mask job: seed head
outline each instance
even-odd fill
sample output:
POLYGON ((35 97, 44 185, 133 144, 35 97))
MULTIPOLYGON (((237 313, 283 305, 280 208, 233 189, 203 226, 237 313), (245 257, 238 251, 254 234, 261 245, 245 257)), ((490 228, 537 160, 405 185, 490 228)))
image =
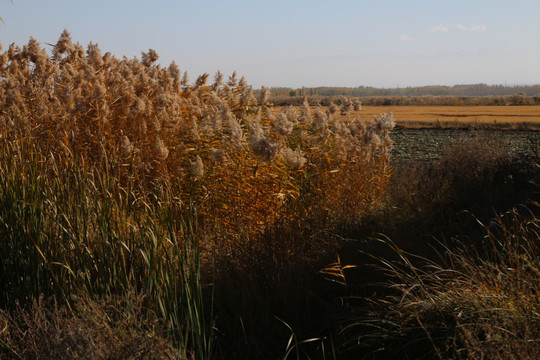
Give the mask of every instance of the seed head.
POLYGON ((138 97, 135 101, 132 107, 134 113, 139 115, 144 114, 144 113, 146 109, 146 105, 144 100, 138 97))
POLYGON ((190 173, 194 178, 202 177, 204 173, 204 165, 202 160, 200 156, 198 155, 197 155, 194 161, 190 163, 190 173))
POLYGON ((162 160, 168 159, 167 158, 169 154, 169 150, 166 147, 162 140, 158 137, 156 137, 153 144, 153 148, 158 158, 162 160))
POLYGON ((211 148, 210 151, 211 156, 213 160, 214 161, 219 164, 221 164, 225 162, 226 157, 223 151, 219 149, 213 148, 211 148))
POLYGON ((316 109, 314 113, 314 124, 318 129, 323 128, 327 128, 328 126, 328 122, 329 118, 327 114, 323 112, 319 109, 316 109))
POLYGON ((395 123, 392 112, 387 112, 389 113, 379 115, 374 117, 372 123, 371 121, 371 126, 374 131, 378 131, 379 132, 384 131, 388 131, 392 130, 395 126, 395 123))
POLYGON ((102 66, 104 62, 99 48, 97 44, 90 43, 88 46, 87 50, 87 54, 88 62, 94 66, 95 67, 100 67, 102 66))
POLYGON ((231 112, 228 117, 228 120, 231 131, 231 141, 235 147, 240 147, 244 141, 244 134, 242 130, 242 128, 240 124, 236 118, 231 112))
POLYGON ((184 72, 182 79, 181 84, 184 88, 188 88, 189 86, 189 76, 187 72, 188 71, 184 72))
POLYGON ((54 47, 53 52, 53 56, 56 60, 61 54, 68 52, 73 49, 73 44, 72 42, 70 33, 65 28, 58 41, 54 47))
POLYGON ((180 81, 180 70, 176 63, 173 60, 172 62, 169 66, 168 71, 169 71, 169 75, 176 81, 180 81))
POLYGON ((149 49, 148 53, 142 52, 142 59, 141 61, 143 65, 147 67, 151 67, 159 58, 159 57, 156 51, 152 49, 149 49))
POLYGON ((244 76, 242 76, 240 80, 238 85, 240 86, 238 87, 244 88, 248 87, 247 81, 246 80, 244 76))
POLYGON ((279 134, 286 136, 290 135, 293 131, 295 124, 289 120, 288 116, 284 113, 280 113, 277 121, 274 125, 274 131, 278 133, 279 134))
POLYGON ((30 39, 27 45, 23 47, 23 51, 22 55, 27 58, 31 61, 35 63, 36 63, 41 56, 41 50, 37 41, 32 37, 30 37, 30 39))
POLYGON ((106 87, 101 83, 97 83, 94 88, 94 96, 98 99, 102 99, 106 92, 106 87))
POLYGON ((235 70, 232 75, 229 78, 228 85, 231 87, 236 87, 238 85, 237 74, 235 70))
POLYGON ((360 111, 362 108, 361 100, 358 98, 354 98, 353 101, 353 110, 356 111, 360 111))
POLYGON ((380 138, 377 134, 373 134, 370 140, 370 144, 373 150, 374 151, 381 146, 382 143, 380 138))
POLYGON ((120 148, 121 154, 123 157, 127 157, 131 156, 132 153, 134 148, 133 144, 130 141, 128 137, 124 135, 121 139, 120 142, 120 148))
POLYGON ((273 144, 268 141, 265 137, 261 137, 250 142, 250 147, 255 155, 264 161, 270 162, 278 153, 278 144, 273 144))
POLYGON ((270 92, 267 88, 263 86, 261 89, 260 94, 259 101, 261 105, 265 105, 267 102, 270 96, 270 92))
POLYGON ((304 154, 300 149, 292 150, 293 149, 287 147, 287 148, 283 149, 282 152, 282 156, 284 161, 287 165, 289 167, 293 169, 301 169, 305 164, 306 160, 304 156, 304 154))
POLYGON ((223 74, 218 70, 215 75, 214 78, 214 82, 213 86, 214 90, 216 90, 220 88, 223 83, 223 74))

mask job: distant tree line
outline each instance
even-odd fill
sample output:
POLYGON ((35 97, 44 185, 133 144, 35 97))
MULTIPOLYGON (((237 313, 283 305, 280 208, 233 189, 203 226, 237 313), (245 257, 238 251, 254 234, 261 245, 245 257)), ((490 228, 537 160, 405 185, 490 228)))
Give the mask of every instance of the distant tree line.
POLYGON ((482 106, 531 105, 540 105, 540 95, 529 96, 524 93, 518 93, 513 95, 501 96, 453 96, 449 95, 445 96, 424 95, 418 96, 358 96, 336 95, 332 96, 324 95, 318 95, 292 96, 288 95, 272 96, 269 101, 276 106, 286 106, 290 105, 301 106, 305 100, 312 106, 331 106, 333 105, 340 106, 351 103, 358 107, 358 103, 369 106, 471 106, 482 106))
POLYGON ((467 85, 441 86, 404 87, 406 88, 379 88, 362 86, 356 87, 305 87, 296 89, 284 87, 276 87, 270 88, 271 95, 276 96, 337 96, 342 95, 355 97, 390 96, 408 97, 427 96, 448 96, 457 97, 480 96, 508 96, 516 94, 523 94, 531 97, 540 94, 540 85, 515 86, 499 85, 475 84, 467 85))

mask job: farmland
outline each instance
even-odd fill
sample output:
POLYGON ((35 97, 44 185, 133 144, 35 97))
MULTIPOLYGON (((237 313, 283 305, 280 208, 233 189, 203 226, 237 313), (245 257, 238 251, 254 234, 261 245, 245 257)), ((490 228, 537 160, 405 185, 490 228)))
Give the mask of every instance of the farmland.
MULTIPOLYGON (((445 149, 478 136, 485 139, 490 139, 504 146, 513 154, 533 156, 540 150, 540 106, 362 106, 362 110, 349 112, 345 115, 336 112, 334 116, 342 121, 350 121, 357 119, 364 121, 369 121, 375 116, 388 112, 392 112, 395 120, 396 126, 392 133, 394 144, 391 157, 395 160, 411 159, 426 160, 437 160, 442 156, 445 149)), ((277 106, 274 111, 282 111, 287 107, 277 106)), ((328 111, 329 106, 320 106, 321 111, 328 111)))
POLYGON ((394 161, 406 159, 428 160, 432 161, 440 159, 444 154, 445 149, 473 139, 478 138, 495 142, 499 145, 504 147, 511 153, 517 156, 535 156, 540 150, 540 132, 536 131, 516 130, 507 130, 493 129, 489 130, 449 129, 425 128, 398 128, 393 131, 392 136, 394 143, 394 147, 392 151, 392 157, 394 161))
MULTIPOLYGON (((381 113, 392 112, 396 120, 396 127, 417 128, 429 127, 446 128, 475 127, 486 127, 506 129, 540 129, 540 106, 533 105, 515 106, 416 106, 370 106, 365 106, 359 111, 353 111, 345 115, 336 115, 344 120, 358 116, 363 119, 368 120, 381 113)), ((322 111, 327 111, 328 106, 321 106, 322 111)), ((284 107, 276 107, 281 110, 284 107)))
POLYGON ((489 125, 511 129, 527 127, 540 129, 540 106, 364 106, 362 110, 362 115, 368 118, 379 113, 391 111, 397 120, 397 125, 404 127, 461 127, 469 125, 476 126, 489 125))

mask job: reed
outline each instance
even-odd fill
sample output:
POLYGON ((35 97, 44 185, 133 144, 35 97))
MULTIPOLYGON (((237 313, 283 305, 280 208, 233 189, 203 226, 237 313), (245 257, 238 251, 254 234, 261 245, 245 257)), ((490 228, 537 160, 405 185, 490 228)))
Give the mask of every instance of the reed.
MULTIPOLYGON (((213 290, 204 288, 202 276, 211 284, 217 259, 238 254, 240 248, 249 247, 256 256, 266 256, 274 233, 285 239, 294 251, 283 251, 279 263, 285 263, 293 256, 311 257, 308 251, 324 243, 307 244, 318 237, 300 235, 322 230, 329 233, 360 218, 379 203, 389 182, 391 141, 388 135, 394 125, 392 114, 377 116, 368 124, 358 117, 344 121, 305 104, 299 111, 289 107, 274 115, 267 88, 256 92, 234 73, 226 81, 219 71, 209 86, 207 73, 198 77, 193 84, 174 62, 168 67, 160 66, 156 51, 143 52, 140 58, 120 59, 91 43, 85 48, 74 42, 65 30, 49 55, 33 37, 22 48, 14 44, 0 54, 0 253, 1 307, 11 312, 31 306, 40 297, 57 299, 64 306, 75 309, 74 294, 88 300, 127 299, 134 294, 143 294, 146 306, 164 321, 180 357, 209 358, 212 353, 213 290)), ((359 104, 350 104, 340 110, 348 113, 359 104)), ((245 259, 238 258, 230 261, 240 266, 245 259)))
MULTIPOLYGON (((105 156, 114 157, 120 170, 115 177, 151 192, 154 182, 166 181, 179 195, 185 204, 196 203, 200 230, 217 243, 227 242, 243 231, 256 238, 269 227, 284 219, 307 222, 316 218, 339 222, 350 214, 357 218, 378 202, 389 180, 389 154, 392 144, 388 135, 393 126, 393 116, 377 117, 370 123, 365 123, 358 117, 343 121, 330 113, 310 108, 307 100, 299 111, 289 107, 277 115, 272 112, 267 89, 262 89, 256 94, 242 77, 239 81, 234 73, 226 83, 219 72, 213 84, 207 86, 208 74, 202 74, 193 85, 173 62, 168 68, 157 64, 158 54, 152 50, 142 53, 141 59, 119 59, 108 53, 103 55, 97 45, 90 43, 86 49, 72 41, 69 33, 64 31, 49 56, 33 38, 21 48, 13 44, 0 55, 0 68, 3 80, 0 84, 1 121, 5 125, 34 140, 56 156, 60 153, 83 154, 90 164, 100 163, 105 156)), ((347 112, 360 106, 351 102, 341 110, 347 112)))
POLYGON ((0 302, 3 309, 15 310, 17 306, 31 305, 36 299, 54 297, 71 308, 73 296, 101 299, 108 297, 128 298, 131 293, 147 293, 149 307, 164 319, 170 329, 172 338, 183 356, 196 348, 197 358, 208 358, 211 349, 210 330, 203 307, 200 274, 199 246, 194 221, 196 214, 186 212, 180 200, 172 195, 171 190, 165 186, 156 186, 153 193, 145 197, 121 185, 117 175, 117 166, 112 159, 104 158, 101 163, 90 165, 85 157, 55 156, 52 152, 44 153, 34 140, 5 130, 0 143, 1 154, 0 187, 1 206, 0 215, 2 226, 0 231, 1 247, 0 281, 3 285, 0 294, 0 302))

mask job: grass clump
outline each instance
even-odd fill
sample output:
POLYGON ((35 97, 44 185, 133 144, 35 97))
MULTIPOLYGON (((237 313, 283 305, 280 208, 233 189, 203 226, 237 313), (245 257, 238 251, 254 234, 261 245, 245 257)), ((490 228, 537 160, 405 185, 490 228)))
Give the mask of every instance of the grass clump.
POLYGON ((440 159, 429 161, 406 161, 394 163, 394 172, 386 207, 368 216, 353 234, 357 240, 348 241, 341 253, 343 264, 356 264, 355 268, 335 273, 343 286, 339 304, 331 317, 336 327, 331 333, 339 358, 460 358, 534 358, 538 356, 537 335, 539 327, 537 316, 536 276, 538 265, 538 192, 539 170, 536 157, 510 154, 507 149, 494 142, 484 132, 474 134, 446 148, 440 159), (382 238, 383 240, 361 240, 369 237, 382 238), (387 236, 373 235, 384 231, 387 236), (529 207, 521 206, 528 200, 529 207))
POLYGON ((475 359, 488 358, 499 359, 536 358, 540 353, 539 338, 540 320, 538 316, 539 302, 537 287, 540 265, 538 261, 540 232, 538 215, 526 208, 519 210, 515 209, 498 216, 489 224, 483 225, 486 234, 479 243, 474 246, 460 241, 455 245, 446 247, 446 251, 439 261, 415 260, 413 255, 404 252, 391 242, 384 240, 398 255, 396 261, 383 260, 384 266, 392 281, 389 295, 373 305, 371 315, 349 324, 345 331, 362 328, 357 343, 377 350, 377 358, 436 358, 475 359))
POLYGON ((415 238, 424 242, 425 238, 419 239, 418 235, 426 234, 438 237, 451 237, 458 234, 468 234, 478 227, 471 214, 483 220, 487 220, 496 212, 503 212, 521 203, 535 199, 536 185, 540 179, 538 168, 534 165, 539 159, 534 153, 528 155, 512 153, 509 148, 496 137, 491 137, 489 132, 474 131, 459 136, 457 142, 444 146, 441 157, 431 161, 415 159, 395 161, 392 183, 390 187, 388 200, 392 207, 388 210, 387 217, 393 219, 394 223, 385 229, 385 233, 392 237, 392 226, 400 227, 398 237, 402 237, 416 246, 415 238))

